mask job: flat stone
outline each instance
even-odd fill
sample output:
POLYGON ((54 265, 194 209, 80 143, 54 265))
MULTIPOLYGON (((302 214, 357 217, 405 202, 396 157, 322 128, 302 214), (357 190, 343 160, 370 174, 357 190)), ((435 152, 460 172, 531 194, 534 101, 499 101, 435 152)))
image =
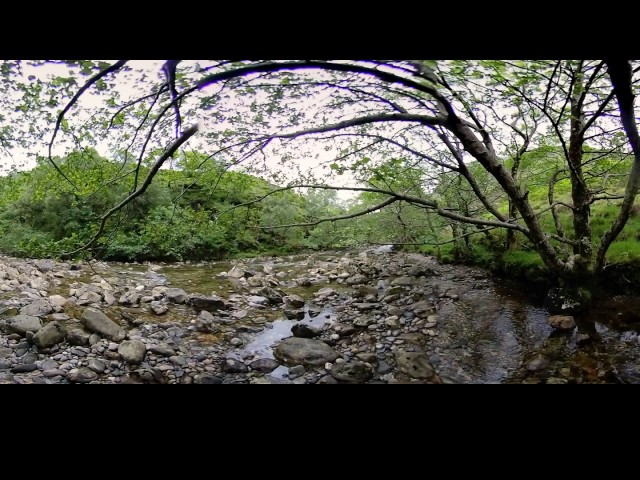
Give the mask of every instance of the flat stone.
POLYGON ((435 374, 435 370, 424 353, 415 352, 397 351, 395 357, 398 368, 401 372, 413 378, 422 379, 429 379, 435 374))
POLYGON ((39 348, 49 348, 56 344, 63 342, 66 337, 67 333, 66 327, 61 323, 57 321, 53 321, 48 323, 33 336, 33 341, 39 348))
POLYGON ((72 369, 66 376, 67 380, 73 383, 88 383, 98 379, 98 374, 94 371, 87 367, 81 367, 77 369, 72 369))
POLYGON ((326 363, 335 361, 340 355, 333 349, 324 342, 320 340, 294 337, 290 337, 280 342, 274 351, 275 358, 288 365, 322 366, 326 363))
POLYGON ((106 338, 117 342, 123 340, 126 336, 126 331, 102 312, 93 308, 86 308, 83 313, 80 320, 88 330, 98 333, 106 338))
POLYGON ((28 331, 36 333, 42 327, 42 323, 41 319, 35 316, 20 314, 5 320, 6 329, 24 337, 28 331))
POLYGON ((279 366, 278 362, 272 359, 266 358, 258 359, 250 363, 250 366, 252 369, 262 373, 269 373, 279 366))

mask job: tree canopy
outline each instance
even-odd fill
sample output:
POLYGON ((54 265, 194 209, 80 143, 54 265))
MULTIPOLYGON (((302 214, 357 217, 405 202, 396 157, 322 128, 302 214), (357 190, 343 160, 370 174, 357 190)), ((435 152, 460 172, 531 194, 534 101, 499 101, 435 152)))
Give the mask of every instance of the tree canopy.
MULTIPOLYGON (((233 208, 259 200, 281 205, 261 218, 266 229, 320 226, 377 212, 388 216, 390 239, 399 243, 442 243, 434 232, 451 226, 453 241, 496 230, 505 232, 504 249, 523 244, 538 255, 549 272, 569 282, 601 273, 608 265, 607 252, 628 223, 640 183, 640 150, 634 101, 639 66, 623 60, 357 61, 305 60, 279 61, 160 61, 143 65, 134 61, 82 61, 2 62, 2 109, 8 113, 0 116, 0 146, 7 150, 19 146, 33 148, 46 139, 47 160, 73 195, 82 203, 95 193, 83 191, 83 181, 55 157, 54 149, 66 148, 59 156, 99 146, 115 159, 114 167, 103 171, 98 182, 84 182, 97 190, 116 184, 113 197, 102 205, 90 239, 75 249, 89 248, 116 230, 121 210, 143 197, 162 171, 178 158, 191 174, 199 176, 213 193, 226 173, 235 171, 262 178, 267 186, 242 197, 233 208), (333 192, 349 190, 360 195, 349 211, 330 210, 330 197, 323 197, 324 209, 303 211, 272 193, 284 190, 333 192), (615 202, 615 213, 593 233, 593 209, 615 202), (32 73, 52 65, 60 72, 46 77, 32 73)), ((193 187, 183 182, 183 197, 193 187)))

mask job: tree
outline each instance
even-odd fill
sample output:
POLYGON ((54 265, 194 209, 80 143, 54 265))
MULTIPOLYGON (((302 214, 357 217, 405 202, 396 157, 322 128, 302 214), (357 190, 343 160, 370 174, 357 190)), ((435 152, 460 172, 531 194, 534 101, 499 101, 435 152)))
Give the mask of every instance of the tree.
MULTIPOLYGON (((245 61, 189 62, 166 60, 156 80, 140 75, 135 84, 142 92, 135 98, 123 100, 109 88, 99 87, 100 82, 115 82, 119 75, 136 73, 125 60, 111 64, 79 64, 92 75, 58 114, 51 142, 60 130, 74 132, 77 138, 95 138, 99 126, 126 139, 136 160, 131 174, 137 176, 129 195, 104 214, 94 241, 103 233, 107 218, 144 192, 165 162, 194 136, 225 169, 243 167, 246 171, 264 173, 265 159, 277 157, 293 171, 302 156, 312 157, 328 175, 323 179, 298 172, 287 187, 358 191, 381 195, 380 204, 361 210, 363 215, 402 202, 436 214, 458 224, 510 231, 509 247, 519 234, 531 244, 550 272, 568 284, 582 283, 605 269, 607 249, 626 225, 638 190, 640 175, 640 154, 634 108, 635 69, 628 61, 311 61, 245 61), (549 186, 548 203, 543 209, 534 205, 520 175, 522 161, 531 149, 549 145, 561 149, 562 168, 544 158, 539 161, 556 168, 549 186), (401 158, 423 173, 423 196, 388 185, 372 183, 366 174, 393 158, 401 158), (605 190, 591 168, 612 155, 625 155, 631 150, 633 157, 624 194, 605 190), (594 238, 590 223, 592 204, 613 199, 623 200, 617 216, 603 238, 594 238), (90 116, 80 115, 82 126, 74 122, 71 110, 86 91, 96 91, 105 98, 102 109, 90 116), (445 173, 451 171, 459 183, 454 189, 471 191, 475 201, 437 195, 439 183, 445 173), (302 140, 315 142, 335 154, 324 166, 318 153, 301 149, 302 140), (365 186, 351 187, 328 183, 347 170, 365 186), (571 186, 569 201, 554 198, 554 185, 566 176, 571 186), (153 148, 158 152, 145 177, 137 180, 142 162, 153 148), (558 207, 568 208, 572 217, 570 232, 558 220, 558 207), (545 230, 540 218, 548 213, 554 217, 554 230, 545 230), (508 209, 502 212, 495 203, 498 198, 507 199, 508 209), (200 126, 193 123, 204 116, 200 126)), ((273 183, 281 183, 283 177, 273 177, 273 183)))

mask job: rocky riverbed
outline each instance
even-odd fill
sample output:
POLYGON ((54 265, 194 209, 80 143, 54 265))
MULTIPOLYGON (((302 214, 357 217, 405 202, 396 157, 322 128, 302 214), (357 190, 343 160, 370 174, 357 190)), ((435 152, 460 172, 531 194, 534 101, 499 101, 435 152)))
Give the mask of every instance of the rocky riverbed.
POLYGON ((323 383, 576 383, 637 382, 640 342, 632 330, 617 330, 604 323, 588 321, 588 328, 552 318, 513 283, 496 281, 485 271, 468 267, 439 265, 432 257, 376 249, 354 252, 194 264, 123 264, 99 262, 75 263, 0 257, 0 383, 323 383), (562 321, 567 333, 557 333, 562 321))

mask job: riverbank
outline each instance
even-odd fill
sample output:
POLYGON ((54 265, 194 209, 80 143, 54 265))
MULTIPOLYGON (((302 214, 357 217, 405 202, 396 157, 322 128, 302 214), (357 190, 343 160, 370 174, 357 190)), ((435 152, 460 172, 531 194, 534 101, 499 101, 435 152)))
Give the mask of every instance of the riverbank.
POLYGON ((0 383, 479 383, 594 383, 632 381, 635 373, 631 371, 638 343, 629 333, 607 329, 596 334, 627 356, 619 358, 593 348, 593 335, 580 325, 568 334, 556 335, 547 322, 549 316, 523 286, 493 279, 488 271, 470 267, 438 264, 433 257, 371 249, 360 251, 320 253, 276 258, 258 258, 220 262, 161 264, 75 263, 0 257, 1 324, 0 345, 0 383))

